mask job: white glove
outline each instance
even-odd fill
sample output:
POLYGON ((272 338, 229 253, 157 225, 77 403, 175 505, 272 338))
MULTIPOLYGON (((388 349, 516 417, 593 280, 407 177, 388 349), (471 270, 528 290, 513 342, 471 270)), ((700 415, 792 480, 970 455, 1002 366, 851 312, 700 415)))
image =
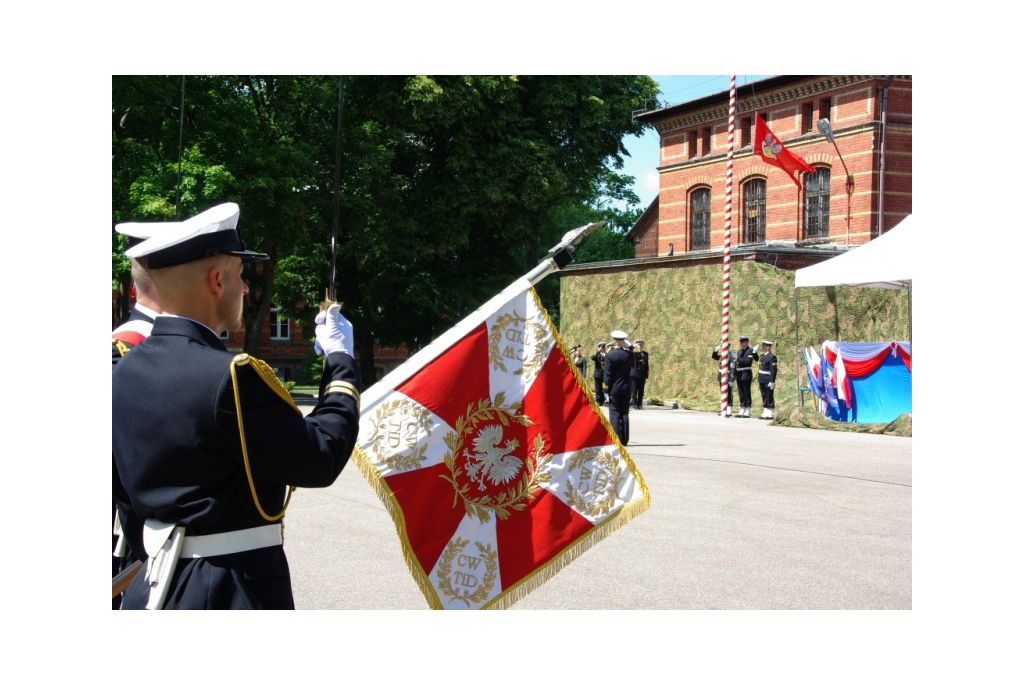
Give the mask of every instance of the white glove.
POLYGON ((340 304, 333 304, 325 311, 319 312, 315 319, 316 326, 315 331, 316 338, 314 346, 315 353, 325 355, 334 352, 344 352, 351 355, 353 347, 353 329, 351 324, 340 312, 340 304))
POLYGON ((768 388, 773 390, 774 388, 774 382, 769 382, 768 387, 768 388))
POLYGON ((759 345, 756 345, 752 348, 753 354, 758 354, 759 349, 759 345))
POLYGON ((716 353, 720 352, 721 348, 721 344, 719 344, 715 346, 714 350, 716 353))

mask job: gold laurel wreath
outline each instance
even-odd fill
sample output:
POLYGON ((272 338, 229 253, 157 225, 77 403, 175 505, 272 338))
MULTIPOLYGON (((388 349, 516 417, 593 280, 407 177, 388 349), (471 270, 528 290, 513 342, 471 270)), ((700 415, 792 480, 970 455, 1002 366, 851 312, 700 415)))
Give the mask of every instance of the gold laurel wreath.
MULTIPOLYGON (((606 515, 614 509, 616 496, 625 478, 622 462, 613 455, 596 448, 588 448, 579 451, 567 462, 568 472, 578 471, 585 466, 608 475, 610 486, 601 496, 596 493, 584 493, 574 486, 571 477, 567 478, 566 495, 567 504, 581 514, 592 517, 606 515)), ((583 480, 581 473, 580 484, 583 480)))
POLYGON ((384 420, 398 414, 409 416, 413 419, 418 429, 425 431, 429 438, 431 431, 431 423, 429 411, 418 404, 409 400, 396 400, 391 402, 383 403, 371 421, 374 431, 370 438, 369 450, 374 455, 375 461, 379 464, 383 463, 386 467, 395 471, 404 471, 418 468, 426 458, 427 441, 421 439, 419 448, 405 455, 390 453, 381 444, 385 436, 381 429, 384 420))
POLYGON ((465 548, 469 541, 460 537, 450 541, 442 555, 438 568, 438 575, 439 581, 438 587, 445 596, 454 600, 464 602, 468 607, 471 602, 477 604, 483 601, 488 597, 493 586, 497 573, 497 553, 488 543, 485 547, 481 542, 474 542, 487 568, 481 585, 472 594, 467 590, 461 591, 454 589, 451 584, 451 568, 454 558, 465 548))
POLYGON ((516 414, 522 403, 503 406, 505 393, 497 393, 493 405, 489 398, 482 398, 475 404, 469 403, 466 415, 457 419, 454 432, 444 437, 449 450, 444 459, 451 475, 440 476, 452 484, 455 492, 454 507, 462 500, 468 516, 479 519, 481 523, 489 522, 492 511, 501 521, 507 519, 513 511, 520 511, 528 505, 521 500, 535 498, 540 490, 539 483, 549 482, 551 477, 547 468, 552 458, 552 454, 544 454, 544 439, 539 435, 534 438, 533 453, 526 460, 526 467, 521 478, 514 486, 494 497, 489 495, 474 499, 467 494, 470 488, 468 484, 460 486, 457 479, 462 473, 456 458, 462 448, 466 434, 480 423, 497 418, 506 427, 515 422, 526 427, 534 424, 528 416, 516 414))
POLYGON ((547 338, 544 328, 540 323, 526 319, 513 310, 511 314, 499 316, 489 335, 489 353, 488 360, 494 370, 508 371, 503 361, 500 347, 503 333, 511 325, 515 324, 517 328, 521 324, 527 324, 536 341, 532 357, 527 361, 523 363, 523 367, 515 372, 514 375, 522 375, 528 372, 532 375, 538 373, 542 365, 545 347, 544 342, 547 338))

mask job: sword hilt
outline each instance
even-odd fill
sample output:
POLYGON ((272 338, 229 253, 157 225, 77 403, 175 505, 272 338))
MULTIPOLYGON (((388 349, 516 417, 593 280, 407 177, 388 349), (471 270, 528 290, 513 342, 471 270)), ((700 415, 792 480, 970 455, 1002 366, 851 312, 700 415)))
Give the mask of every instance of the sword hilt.
POLYGON ((334 297, 332 297, 331 288, 325 289, 325 296, 324 300, 320 304, 320 311, 325 311, 333 304, 337 304, 341 305, 342 303, 335 301, 334 297))

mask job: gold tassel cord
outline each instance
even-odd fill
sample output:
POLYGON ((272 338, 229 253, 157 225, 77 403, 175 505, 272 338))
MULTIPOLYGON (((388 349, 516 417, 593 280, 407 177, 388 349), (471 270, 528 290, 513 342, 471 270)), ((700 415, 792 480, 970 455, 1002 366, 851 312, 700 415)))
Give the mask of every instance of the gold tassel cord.
POLYGON ((258 376, 279 396, 283 399, 301 416, 301 412, 288 392, 267 364, 246 354, 239 354, 234 357, 230 366, 244 466, 254 503, 261 517, 270 522, 279 521, 284 515, 296 486, 288 486, 288 491, 286 499, 280 512, 274 516, 269 516, 262 507, 259 501, 252 474, 247 449, 239 388, 237 377, 237 366, 248 365, 256 371, 258 376))

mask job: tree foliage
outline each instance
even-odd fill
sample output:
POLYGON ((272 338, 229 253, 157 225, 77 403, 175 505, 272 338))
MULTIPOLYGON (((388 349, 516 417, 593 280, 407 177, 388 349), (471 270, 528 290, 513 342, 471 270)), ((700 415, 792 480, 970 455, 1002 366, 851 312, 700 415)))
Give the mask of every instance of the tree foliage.
MULTIPOLYGON (((631 115, 658 86, 647 76, 359 76, 343 80, 340 190, 336 249, 338 297, 354 327, 365 378, 373 379, 373 344, 423 346, 534 265, 565 231, 593 220, 608 220, 611 233, 622 235, 641 212, 602 209, 609 197, 637 204, 626 177, 621 174, 624 136, 643 132, 631 115)), ((241 206, 240 231, 247 244, 272 256, 247 275, 252 293, 246 310, 247 350, 255 354, 259 328, 274 302, 297 320, 310 320, 329 280, 337 151, 338 77, 207 76, 186 78, 182 120, 180 77, 114 77, 113 82, 113 220, 168 220, 191 215, 218 202, 235 201, 241 206)), ((115 279, 127 265, 114 261, 115 279)))

